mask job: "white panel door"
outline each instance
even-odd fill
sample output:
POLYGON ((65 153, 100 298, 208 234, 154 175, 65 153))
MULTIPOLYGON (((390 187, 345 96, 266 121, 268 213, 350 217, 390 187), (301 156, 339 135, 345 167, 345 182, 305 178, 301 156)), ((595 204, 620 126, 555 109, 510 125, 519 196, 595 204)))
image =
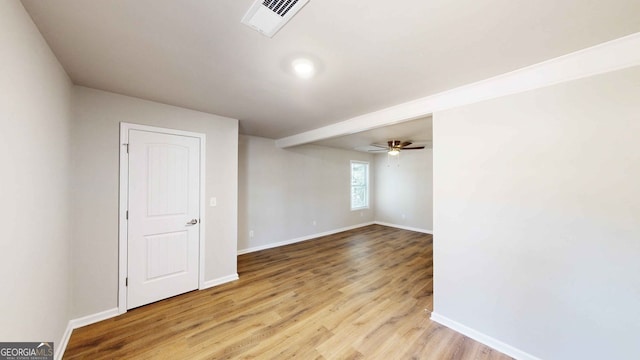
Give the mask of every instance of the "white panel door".
POLYGON ((133 308, 196 289, 198 288, 199 268, 200 148, 199 138, 130 129, 129 134, 129 162, 128 166, 129 180, 128 209, 128 264, 127 309, 133 308))

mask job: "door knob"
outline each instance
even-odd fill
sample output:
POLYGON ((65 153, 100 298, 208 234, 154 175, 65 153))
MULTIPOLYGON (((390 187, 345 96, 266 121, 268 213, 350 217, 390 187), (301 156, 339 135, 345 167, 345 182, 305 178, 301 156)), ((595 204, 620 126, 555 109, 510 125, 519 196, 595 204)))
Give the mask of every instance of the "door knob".
POLYGON ((186 223, 186 225, 194 225, 198 223, 198 219, 192 219, 192 220, 186 223))

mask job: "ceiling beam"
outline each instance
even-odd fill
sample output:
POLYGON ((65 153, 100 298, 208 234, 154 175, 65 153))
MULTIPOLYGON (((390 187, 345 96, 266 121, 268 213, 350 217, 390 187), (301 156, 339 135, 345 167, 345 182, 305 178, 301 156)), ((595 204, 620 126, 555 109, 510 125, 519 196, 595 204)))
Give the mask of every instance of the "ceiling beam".
POLYGON ((635 66, 640 66, 640 32, 630 35, 517 70, 464 86, 362 115, 341 122, 275 140, 280 149, 304 144, 334 137, 346 135, 424 117, 436 112, 486 100, 535 89, 582 78, 635 66))

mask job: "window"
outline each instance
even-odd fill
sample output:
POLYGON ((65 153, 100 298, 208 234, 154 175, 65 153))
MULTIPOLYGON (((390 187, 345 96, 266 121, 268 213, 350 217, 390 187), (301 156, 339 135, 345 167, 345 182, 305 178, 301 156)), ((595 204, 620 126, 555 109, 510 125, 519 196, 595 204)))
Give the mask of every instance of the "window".
POLYGON ((363 209, 369 207, 369 163, 356 161, 351 161, 351 210, 363 209))

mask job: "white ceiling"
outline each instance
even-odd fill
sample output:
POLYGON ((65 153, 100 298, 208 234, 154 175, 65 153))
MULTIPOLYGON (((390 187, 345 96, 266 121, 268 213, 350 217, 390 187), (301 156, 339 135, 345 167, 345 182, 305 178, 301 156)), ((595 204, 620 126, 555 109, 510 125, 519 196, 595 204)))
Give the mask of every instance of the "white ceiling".
POLYGON ((417 146, 426 145, 427 149, 431 147, 432 137, 432 118, 429 117, 420 119, 404 122, 398 124, 377 128, 370 130, 315 142, 313 144, 351 150, 368 151, 368 147, 373 144, 379 144, 386 145, 388 141, 392 140, 411 141, 417 146))
POLYGON ((490 77, 640 31, 640 1, 636 0, 408 0, 393 2, 378 0, 312 0, 271 40, 239 22, 253 0, 22 0, 25 6, 72 80, 76 84, 240 119, 241 133, 274 138, 288 136, 490 77), (301 54, 310 58, 320 66, 317 76, 311 80, 297 79, 289 70, 290 61, 301 54))

